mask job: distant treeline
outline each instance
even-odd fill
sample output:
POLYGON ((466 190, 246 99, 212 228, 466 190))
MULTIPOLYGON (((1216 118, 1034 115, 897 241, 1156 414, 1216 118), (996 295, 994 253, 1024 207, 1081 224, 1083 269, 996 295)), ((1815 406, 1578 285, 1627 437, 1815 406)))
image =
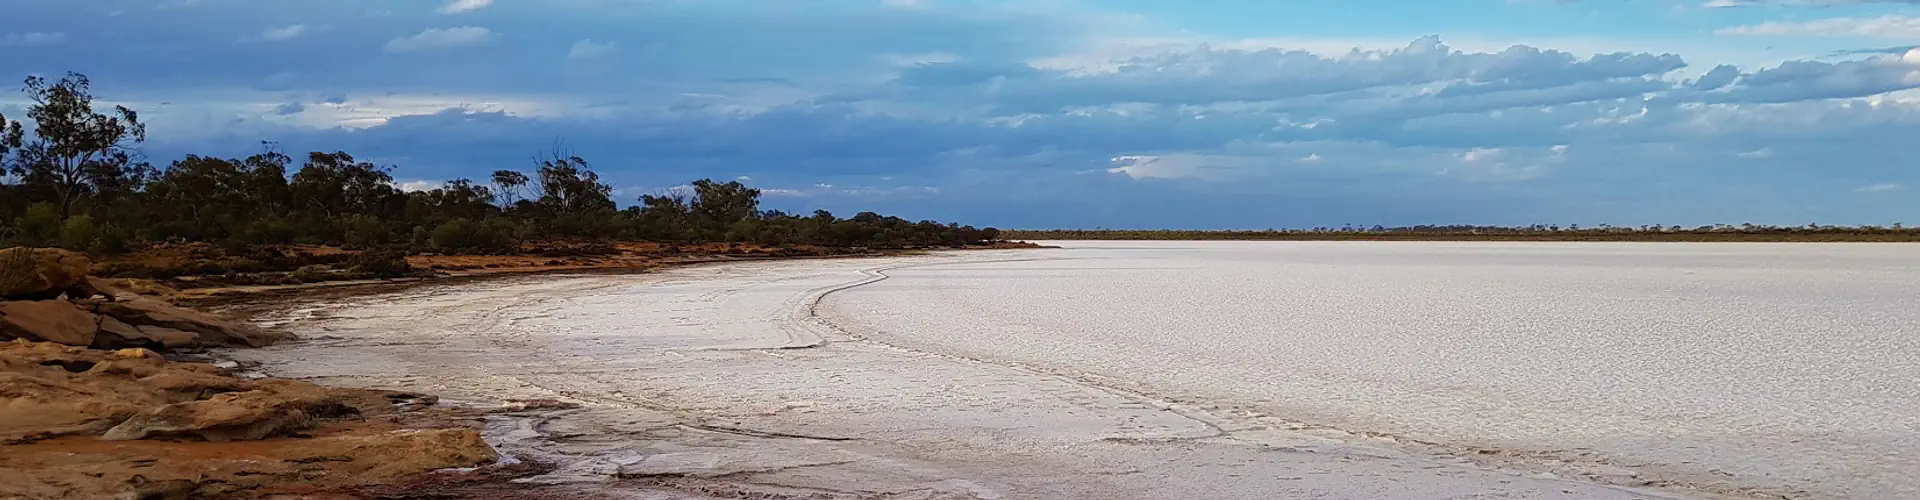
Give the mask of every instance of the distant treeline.
POLYGON ((822 211, 801 215, 760 209, 760 191, 737 182, 695 181, 685 188, 664 190, 638 198, 633 206, 621 209, 612 197, 613 189, 579 157, 558 150, 528 172, 501 170, 482 180, 454 179, 435 189, 408 192, 395 185, 391 167, 362 161, 344 152, 315 152, 298 159, 269 149, 244 159, 191 155, 156 169, 133 149, 146 139, 146 128, 134 110, 123 107, 96 113, 86 76, 71 74, 58 81, 29 77, 24 88, 32 102, 24 118, 34 125, 29 133, 20 122, 0 117, 0 245, 53 246, 115 254, 141 242, 209 242, 229 248, 283 244, 315 244, 409 252, 507 253, 527 241, 558 239, 616 239, 673 242, 749 242, 770 245, 894 248, 976 245, 1000 240, 998 230, 861 213, 847 219, 822 211))
POLYGON ((1689 227, 1655 225, 1636 227, 1532 226, 1516 227, 1463 225, 1359 228, 1355 227, 1278 230, 1206 231, 1196 230, 1009 230, 1004 232, 1004 237, 1021 240, 1201 240, 1302 241, 1658 241, 1685 242, 1920 242, 1920 231, 1896 224, 1888 227, 1864 226, 1825 226, 1815 225, 1788 227, 1745 224, 1740 226, 1724 225, 1689 227))

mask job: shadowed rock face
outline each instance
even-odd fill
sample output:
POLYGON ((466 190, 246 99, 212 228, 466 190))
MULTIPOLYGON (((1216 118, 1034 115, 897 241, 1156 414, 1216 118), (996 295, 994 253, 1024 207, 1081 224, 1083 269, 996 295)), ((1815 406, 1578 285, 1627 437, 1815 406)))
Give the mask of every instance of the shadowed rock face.
POLYGON ((21 247, 0 249, 0 300, 41 300, 58 298, 63 295, 76 298, 90 297, 99 293, 89 281, 87 274, 92 262, 83 254, 61 249, 33 249, 21 247))

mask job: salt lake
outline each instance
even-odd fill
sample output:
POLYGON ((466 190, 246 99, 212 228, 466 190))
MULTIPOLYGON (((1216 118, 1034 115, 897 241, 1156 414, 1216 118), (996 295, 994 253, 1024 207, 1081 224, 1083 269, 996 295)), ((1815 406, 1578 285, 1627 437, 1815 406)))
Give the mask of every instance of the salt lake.
POLYGON ((1518 467, 1572 468, 1633 483, 1676 484, 1707 491, 1815 498, 1920 498, 1920 311, 1920 246, 1884 244, 1057 242, 1063 248, 886 269, 887 280, 833 294, 821 303, 820 314, 874 342, 1034 368, 1178 401, 1201 402, 1426 448, 1509 458, 1518 467))

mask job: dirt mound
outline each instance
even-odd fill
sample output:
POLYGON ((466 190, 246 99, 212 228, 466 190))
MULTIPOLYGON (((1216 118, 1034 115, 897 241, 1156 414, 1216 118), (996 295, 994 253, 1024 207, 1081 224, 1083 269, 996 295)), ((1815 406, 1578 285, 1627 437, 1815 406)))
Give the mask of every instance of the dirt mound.
POLYGON ((206 363, 170 362, 145 348, 108 351, 18 340, 0 344, 0 498, 204 498, 236 495, 293 483, 306 487, 347 487, 379 483, 438 469, 482 465, 498 458, 465 418, 448 410, 422 409, 432 398, 403 393, 329 388, 292 380, 243 380, 206 363))

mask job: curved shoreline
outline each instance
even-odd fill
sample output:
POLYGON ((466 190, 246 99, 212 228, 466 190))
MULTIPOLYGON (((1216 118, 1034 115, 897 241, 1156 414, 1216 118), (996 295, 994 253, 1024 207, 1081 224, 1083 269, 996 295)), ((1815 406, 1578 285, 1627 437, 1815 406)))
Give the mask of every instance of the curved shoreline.
POLYGON ((666 492, 732 488, 777 498, 809 492, 833 498, 856 491, 933 491, 937 498, 1165 498, 1177 491, 1209 491, 1216 498, 1269 498, 1275 491, 1314 492, 1336 498, 1413 498, 1495 492, 1526 498, 1648 498, 1661 495, 1578 481, 1527 478, 1465 462, 1438 460, 1287 429, 1251 428, 1184 402, 1162 401, 1068 376, 868 342, 817 315, 821 302, 837 292, 884 281, 890 268, 940 263, 898 258, 876 267, 873 261, 733 264, 638 276, 543 277, 313 305, 309 342, 247 354, 267 372, 319 378, 335 384, 407 387, 479 405, 509 397, 571 399, 585 408, 494 422, 488 434, 505 453, 558 464, 546 483, 582 491, 611 488, 666 492), (626 435, 617 448, 597 443, 626 435))

